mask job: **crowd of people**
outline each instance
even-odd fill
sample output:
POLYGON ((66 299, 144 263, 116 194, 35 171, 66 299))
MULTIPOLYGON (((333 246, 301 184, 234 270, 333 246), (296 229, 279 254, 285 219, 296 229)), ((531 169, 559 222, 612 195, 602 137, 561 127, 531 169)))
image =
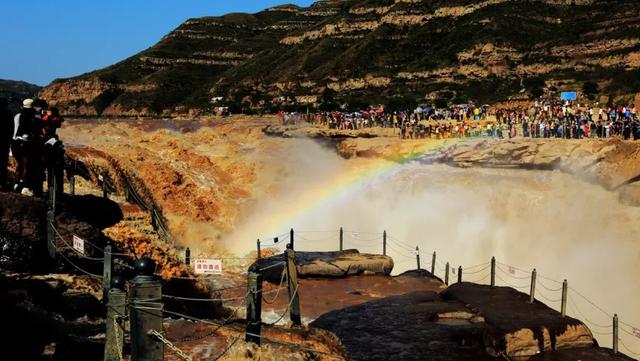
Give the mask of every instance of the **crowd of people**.
MULTIPOLYGON (((42 100, 24 99, 20 113, 14 115, 8 109, 8 103, 6 99, 0 99, 0 188, 5 191, 11 190, 27 195, 43 196, 43 183, 46 175, 51 182, 54 176, 59 185, 63 183, 63 166, 52 167, 55 165, 63 165, 64 159, 64 147, 57 134, 57 129, 59 129, 64 121, 57 108, 48 106, 46 102, 42 100), (10 156, 13 156, 16 162, 16 175, 14 184, 9 184, 8 173, 8 164, 10 156)), ((57 187, 60 192, 62 187, 57 187)))
POLYGON ((512 138, 517 136, 537 138, 567 138, 574 139, 598 137, 605 138, 616 136, 626 139, 640 139, 640 121, 635 105, 602 107, 597 104, 580 104, 576 102, 554 98, 541 98, 528 107, 521 106, 512 108, 466 105, 460 105, 448 108, 438 108, 430 106, 420 106, 412 111, 385 112, 383 108, 352 112, 290 113, 278 113, 283 124, 294 124, 302 121, 319 126, 341 130, 355 130, 376 127, 397 129, 398 136, 403 139, 470 137, 483 136, 487 137, 512 138))
POLYGON ((603 107, 598 104, 582 104, 564 100, 550 98, 536 101, 531 107, 507 110, 501 110, 496 113, 496 121, 501 124, 506 124, 509 137, 521 136, 536 138, 567 138, 572 139, 621 137, 625 139, 640 139, 640 120, 634 104, 603 107))

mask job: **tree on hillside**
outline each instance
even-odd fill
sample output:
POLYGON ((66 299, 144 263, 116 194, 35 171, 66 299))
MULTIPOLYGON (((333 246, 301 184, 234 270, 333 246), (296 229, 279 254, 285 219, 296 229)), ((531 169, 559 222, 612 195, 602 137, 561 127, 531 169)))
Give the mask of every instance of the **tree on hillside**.
POLYGON ((594 100, 596 95, 599 93, 599 87, 597 83, 593 82, 585 82, 583 85, 582 90, 583 94, 590 100, 594 100))

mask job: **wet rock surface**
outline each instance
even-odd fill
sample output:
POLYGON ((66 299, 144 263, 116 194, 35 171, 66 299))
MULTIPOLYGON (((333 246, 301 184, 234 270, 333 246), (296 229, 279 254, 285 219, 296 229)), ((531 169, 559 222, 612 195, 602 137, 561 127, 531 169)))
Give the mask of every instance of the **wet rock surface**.
POLYGON ((103 352, 103 340, 100 335, 104 333, 104 309, 97 297, 101 286, 94 279, 58 274, 39 276, 24 274, 6 274, 0 274, 0 316, 6 326, 10 328, 10 332, 3 332, 3 354, 8 355, 18 355, 21 360, 69 360, 73 359, 100 360, 103 352))
POLYGON ((529 296, 508 287, 494 287, 463 282, 449 287, 442 295, 443 299, 462 302, 475 312, 480 313, 491 327, 487 328, 484 338, 488 352, 497 356, 503 354, 510 356, 531 356, 540 352, 568 348, 576 348, 593 346, 594 342, 591 332, 583 323, 570 317, 562 317, 559 313, 540 302, 529 303, 529 296))
POLYGON ((482 341, 484 327, 482 322, 472 322, 468 319, 452 318, 442 321, 437 315, 459 313, 467 315, 470 311, 460 302, 447 302, 441 299, 437 292, 429 291, 421 291, 398 296, 394 296, 330 312, 318 318, 311 326, 329 330, 338 336, 347 349, 350 360, 491 360, 495 359, 485 353, 482 341))
POLYGON ((563 316, 539 302, 529 304, 528 296, 510 288, 461 283, 452 285, 443 292, 421 291, 388 297, 332 311, 322 315, 309 325, 336 333, 346 348, 351 360, 493 360, 502 356, 517 360, 626 360, 626 356, 615 356, 607 349, 598 348, 588 328, 578 320, 563 316))

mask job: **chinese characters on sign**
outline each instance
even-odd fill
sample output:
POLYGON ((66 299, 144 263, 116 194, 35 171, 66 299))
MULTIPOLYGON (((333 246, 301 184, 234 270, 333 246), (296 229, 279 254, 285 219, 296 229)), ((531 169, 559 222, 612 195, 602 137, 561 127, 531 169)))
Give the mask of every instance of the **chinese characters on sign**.
POLYGON ((222 260, 218 259, 195 259, 194 265, 195 273, 198 274, 222 274, 222 260))
POLYGON ((84 240, 79 237, 75 235, 73 235, 73 248, 79 252, 83 254, 84 254, 85 250, 84 249, 84 240))

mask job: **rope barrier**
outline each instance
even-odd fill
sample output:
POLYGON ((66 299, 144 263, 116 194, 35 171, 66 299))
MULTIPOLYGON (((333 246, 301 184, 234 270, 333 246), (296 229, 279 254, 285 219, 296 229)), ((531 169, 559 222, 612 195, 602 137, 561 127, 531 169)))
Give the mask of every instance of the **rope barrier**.
POLYGON ((606 315, 610 318, 613 318, 613 315, 605 311, 585 296, 573 288, 572 287, 568 287, 569 291, 572 291, 582 298, 594 307, 606 315))
POLYGON ((627 347, 622 338, 619 338, 620 343, 625 350, 635 356, 640 356, 640 352, 636 352, 632 350, 628 347, 627 347))
POLYGON ((147 308, 155 311, 162 311, 168 314, 183 318, 189 320, 203 323, 221 327, 240 334, 241 335, 245 334, 259 338, 268 342, 296 348, 302 350, 322 355, 329 357, 333 357, 342 360, 348 360, 342 356, 322 351, 317 350, 310 348, 297 344, 260 335, 239 331, 225 325, 206 320, 200 319, 176 312, 172 311, 155 308, 147 308))
POLYGON ((151 330, 149 333, 157 338, 181 358, 186 361, 192 361, 192 358, 186 354, 176 346, 164 337, 161 333, 156 330, 151 330))
POLYGON ((242 334, 241 334, 235 338, 234 341, 229 344, 222 353, 221 353, 213 359, 215 360, 214 361, 220 360, 219 359, 229 352, 232 347, 242 338, 242 334))
POLYGON ((490 263, 483 268, 479 270, 471 272, 468 272, 466 268, 463 267, 463 275, 471 275, 479 273, 484 271, 490 268, 490 263))
MULTIPOLYGON (((76 252, 77 253, 82 257, 93 261, 102 261, 105 259, 103 258, 95 258, 87 256, 83 253, 76 249, 62 237, 62 236, 58 231, 55 226, 52 222, 49 222, 50 225, 59 239, 69 248, 76 252)), ((86 243, 92 245, 91 243, 85 240, 83 241, 86 243)))
POLYGON ((570 294, 568 294, 568 298, 569 302, 574 310, 575 311, 577 312, 581 319, 585 320, 588 323, 593 326, 605 329, 611 329, 613 325, 611 324, 607 325, 603 325, 592 321, 582 312, 573 298, 570 294))
POLYGON ((510 267, 521 272, 526 273, 530 273, 530 271, 517 267, 507 264, 500 262, 496 260, 496 264, 502 265, 503 266, 510 267))
POLYGON ((162 294, 162 298, 174 299, 186 301, 203 302, 226 302, 239 300, 244 299, 248 296, 248 292, 246 295, 237 297, 227 298, 210 299, 194 298, 184 297, 178 296, 168 295, 162 294))
POLYGON ((260 268, 260 271, 264 271, 269 269, 281 266, 283 266, 287 263, 285 262, 280 262, 263 268, 260 268))
POLYGON ((288 313, 298 291, 299 285, 300 284, 296 283, 296 287, 293 293, 290 297, 289 296, 290 300, 285 310, 281 316, 275 321, 272 323, 267 323, 267 325, 271 326, 276 324, 282 320, 288 313))
POLYGON ((396 238, 389 235, 387 235, 388 242, 390 240, 391 240, 395 242, 400 246, 409 250, 413 250, 415 247, 416 246, 411 246, 401 241, 396 238))
POLYGON ((530 285, 526 285, 520 286, 514 285, 504 280, 500 275, 496 273, 496 277, 508 286, 513 288, 516 289, 528 289, 530 285))
POLYGON ((486 262, 484 263, 468 267, 464 267, 464 270, 468 270, 484 266, 490 265, 490 262, 486 262))
POLYGON ((563 300, 559 299, 553 299, 549 298, 546 296, 541 292, 537 292, 536 295, 536 297, 539 296, 548 302, 555 303, 561 302, 563 300))
POLYGON ((501 271, 506 275, 511 278, 520 280, 529 279, 530 279, 531 276, 530 275, 522 276, 516 276, 507 270, 507 271, 504 270, 501 265, 497 264, 496 268, 501 271))
POLYGON ((371 238, 363 239, 359 237, 354 237, 352 234, 351 241, 352 242, 368 242, 368 243, 376 241, 380 241, 382 240, 382 236, 379 236, 375 238, 371 238))
POLYGON ((537 280, 537 284, 539 284, 543 288, 548 291, 551 292, 557 292, 562 290, 562 287, 554 289, 555 288, 551 288, 545 285, 541 280, 537 280))
POLYGON ((400 255, 406 258, 411 258, 415 259, 416 254, 415 254, 415 250, 413 250, 414 253, 412 254, 407 254, 403 251, 397 249, 392 246, 390 245, 392 244, 387 244, 387 245, 389 249, 394 251, 400 255))
MULTIPOLYGON (((486 275, 479 279, 475 280, 465 281, 466 282, 475 283, 479 283, 487 279, 488 277, 489 279, 490 274, 486 274, 486 275)), ((464 279, 463 280, 464 282, 464 279)))
MULTIPOLYGON (((103 262, 105 258, 96 258, 87 256, 83 253, 76 249, 70 244, 56 231, 57 237, 66 245, 64 248, 72 250, 82 258, 93 261, 98 261, 103 262)), ((58 250, 61 248, 56 246, 56 249, 58 250)))
POLYGON ((276 294, 272 300, 267 300, 264 296, 264 292, 262 295, 262 300, 267 304, 272 304, 275 302, 279 295, 280 291, 283 287, 285 280, 287 277, 286 269, 283 269, 283 270, 280 283, 277 289, 277 290, 276 294))
POLYGON ((635 338, 640 338, 640 336, 633 333, 634 332, 629 332, 629 331, 621 327, 620 328, 621 332, 622 331, 630 336, 634 337, 635 338))
POLYGON ((200 340, 214 335, 222 326, 222 325, 226 325, 230 320, 237 316, 238 308, 236 307, 230 315, 222 321, 221 325, 210 331, 202 335, 194 337, 195 336, 186 337, 182 338, 179 340, 173 341, 176 342, 190 342, 200 340))
MULTIPOLYGON (((104 278, 100 275, 94 274, 85 270, 78 266, 74 263, 62 253, 57 253, 61 256, 71 265, 78 270, 87 275, 93 277, 100 279, 104 278)), ((56 250, 58 249, 54 243, 52 242, 53 246, 57 249, 56 250)))
POLYGON ((332 239, 337 239, 340 237, 337 235, 331 235, 327 237, 319 239, 310 239, 301 235, 300 236, 300 232, 296 232, 295 235, 296 239, 299 238, 306 241, 311 242, 323 242, 332 239))

